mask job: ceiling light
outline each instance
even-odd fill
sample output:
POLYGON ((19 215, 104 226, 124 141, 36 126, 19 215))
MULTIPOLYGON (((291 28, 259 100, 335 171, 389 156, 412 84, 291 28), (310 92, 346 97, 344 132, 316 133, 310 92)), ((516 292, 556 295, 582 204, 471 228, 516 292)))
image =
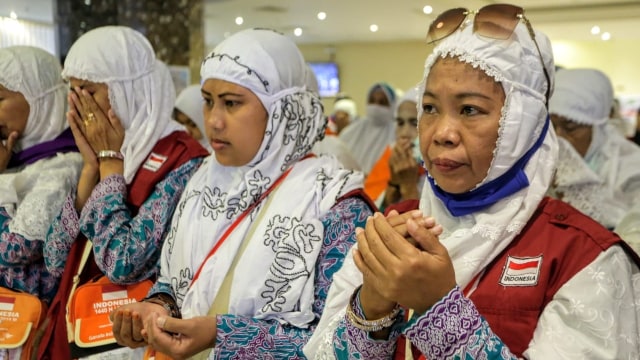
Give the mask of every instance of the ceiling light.
POLYGON ((237 17, 236 16, 235 23, 238 25, 242 25, 244 21, 243 17, 239 17, 241 16, 237 17))
POLYGON ((11 11, 10 14, 10 18, 16 20, 18 18, 16 13, 13 11, 11 11))
POLYGON ((378 30, 378 26, 375 24, 370 25, 370 28, 369 28, 371 32, 377 32, 378 30))
POLYGON ((612 35, 608 32, 604 32, 603 34, 602 32, 601 39, 605 41, 606 41, 610 40, 611 36, 612 35))
POLYGON ((433 10, 432 6, 427 5, 423 7, 423 13, 429 15, 427 14, 431 14, 433 11, 433 10))
POLYGON ((327 14, 324 12, 320 12, 317 14, 317 18, 320 20, 322 20, 326 19, 327 14))
POLYGON ((85 0, 84 2, 86 6, 90 6, 91 4, 91 0, 85 0))
POLYGON ((591 34, 595 35, 599 34, 601 30, 600 27, 596 25, 591 28, 591 34))
POLYGON ((302 35, 303 32, 302 28, 298 27, 294 29, 294 35, 298 37, 302 35))

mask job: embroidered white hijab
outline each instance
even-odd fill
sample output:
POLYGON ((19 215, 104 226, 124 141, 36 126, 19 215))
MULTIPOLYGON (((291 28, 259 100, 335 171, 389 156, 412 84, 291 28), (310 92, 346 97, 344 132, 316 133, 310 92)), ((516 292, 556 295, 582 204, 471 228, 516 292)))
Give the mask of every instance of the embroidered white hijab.
POLYGON ((234 83, 251 90, 267 109, 268 117, 264 138, 256 155, 248 164, 240 167, 226 167, 217 162, 214 154, 206 159, 187 185, 173 218, 169 235, 163 246, 160 281, 170 283, 184 318, 207 314, 233 261, 238 257, 229 297, 228 313, 264 319, 273 319, 299 327, 306 327, 313 321, 314 281, 316 261, 324 239, 324 229, 319 219, 336 203, 336 199, 350 191, 362 187, 362 175, 341 168, 336 159, 325 157, 303 159, 324 132, 323 110, 319 97, 305 87, 305 62, 295 44, 283 35, 264 29, 251 29, 236 33, 219 44, 204 60, 201 71, 202 80, 218 79, 234 83), (239 224, 215 254, 206 262, 198 279, 192 283, 193 276, 210 250, 239 215, 252 204, 290 167, 294 167, 279 187, 239 224), (239 248, 243 240, 249 242, 243 253, 238 255, 239 248), (245 239, 252 226, 253 236, 245 239))
MULTIPOLYGON (((540 57, 525 25, 520 21, 509 40, 495 40, 483 37, 472 32, 472 25, 459 30, 443 40, 426 60, 424 79, 419 90, 422 94, 431 68, 439 58, 453 57, 482 70, 502 85, 506 96, 499 127, 499 133, 493 159, 486 178, 478 186, 482 185, 501 176, 513 166, 537 141, 544 128, 548 115, 545 103, 545 91, 548 85, 544 74, 540 57)), ((530 185, 482 210, 464 216, 453 216, 434 192, 429 182, 425 183, 420 202, 420 209, 426 214, 432 215, 445 230, 439 239, 447 249, 452 259, 456 274, 456 281, 463 288, 492 261, 523 229, 545 195, 551 182, 556 162, 558 149, 555 133, 550 125, 541 145, 523 168, 530 185)), ((544 34, 536 32, 535 36, 544 60, 544 64, 552 82, 554 67, 551 44, 544 34)))
POLYGON ((110 104, 125 129, 125 136, 121 151, 124 156, 124 176, 128 184, 132 181, 138 169, 159 140, 175 131, 185 130, 183 126, 171 119, 175 98, 175 90, 168 68, 161 62, 156 59, 154 51, 148 40, 140 33, 130 28, 122 26, 105 26, 90 31, 83 35, 72 45, 66 58, 62 74, 64 78, 72 77, 98 83, 105 83, 108 87, 110 104))
POLYGON ((0 49, 0 83, 8 90, 21 93, 29 104, 29 116, 23 136, 16 142, 16 150, 24 150, 41 143, 52 140, 68 127, 65 116, 66 106, 66 89, 60 73, 61 67, 58 60, 51 54, 39 48, 27 46, 15 46, 0 49))
MULTIPOLYGON (((46 236, 49 226, 59 211, 68 193, 76 184, 82 164, 82 158, 78 153, 70 152, 41 160, 12 172, 0 173, 0 204, 12 218, 9 224, 9 230, 29 240, 42 240, 46 236)), ((29 105, 29 114, 24 134, 18 141, 17 145, 23 150, 54 139, 68 127, 65 116, 66 106, 66 89, 60 73, 61 69, 59 62, 53 55, 41 49, 27 46, 14 46, 0 49, 0 84, 11 91, 22 93, 29 105)))

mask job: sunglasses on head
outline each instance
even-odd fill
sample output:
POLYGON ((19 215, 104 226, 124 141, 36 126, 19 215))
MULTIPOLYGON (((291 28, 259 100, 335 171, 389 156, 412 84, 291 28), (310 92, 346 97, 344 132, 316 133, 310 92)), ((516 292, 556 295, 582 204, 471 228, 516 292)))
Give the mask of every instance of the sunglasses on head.
POLYGON ((441 14, 430 24, 426 39, 428 44, 432 44, 447 37, 456 31, 464 22, 468 15, 475 14, 473 25, 473 31, 479 35, 494 39, 505 40, 509 38, 514 31, 519 21, 522 20, 526 25, 528 32, 536 47, 547 83, 546 96, 546 104, 548 104, 550 89, 550 80, 542 55, 535 37, 535 33, 529 20, 525 17, 523 8, 508 4, 491 4, 483 7, 476 11, 470 11, 464 8, 456 8, 448 10, 441 14))

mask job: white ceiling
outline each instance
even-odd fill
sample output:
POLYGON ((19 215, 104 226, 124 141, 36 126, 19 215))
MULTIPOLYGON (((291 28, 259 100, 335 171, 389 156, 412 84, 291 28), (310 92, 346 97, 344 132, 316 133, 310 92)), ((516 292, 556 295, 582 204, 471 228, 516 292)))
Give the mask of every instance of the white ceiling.
POLYGON ((542 30, 553 40, 599 40, 589 32, 593 25, 598 25, 604 31, 611 32, 612 40, 624 38, 640 38, 640 0, 507 0, 499 1, 459 0, 449 1, 439 0, 249 0, 205 0, 205 30, 207 47, 211 48, 228 34, 247 27, 270 27, 293 36, 293 29, 300 26, 303 30, 302 36, 295 38, 298 43, 333 43, 359 41, 382 41, 423 39, 430 22, 442 11, 455 7, 479 8, 487 4, 509 2, 522 6, 535 28, 542 30), (426 16, 421 9, 426 5, 432 6, 434 12, 426 16), (328 15, 324 21, 317 20, 316 14, 322 10, 328 15), (244 22, 240 27, 234 23, 237 16, 244 17, 244 22), (369 32, 369 26, 375 23, 380 29, 375 33, 369 32))
MULTIPOLYGON (((428 25, 436 15, 447 9, 460 6, 475 9, 491 3, 510 2, 524 7, 527 15, 535 27, 543 31, 553 40, 585 40, 602 41, 590 33, 591 26, 598 25, 604 31, 610 32, 613 39, 640 39, 640 0, 503 0, 491 1, 469 0, 248 0, 204 0, 206 49, 210 49, 223 39, 225 35, 248 27, 269 27, 291 35, 298 43, 315 43, 332 44, 344 42, 409 40, 423 39, 428 25), (430 4, 434 9, 431 15, 422 14, 422 7, 430 4), (294 37, 292 30, 297 27, 304 29, 301 37, 294 37), (324 21, 317 20, 316 13, 323 11, 328 15, 324 21), (243 16, 245 22, 240 27, 234 23, 237 16, 243 16), (380 29, 375 33, 369 32, 369 25, 376 23, 380 29)), ((48 23, 53 23, 54 0, 0 0, 0 16, 7 16, 14 10, 21 18, 48 23)))

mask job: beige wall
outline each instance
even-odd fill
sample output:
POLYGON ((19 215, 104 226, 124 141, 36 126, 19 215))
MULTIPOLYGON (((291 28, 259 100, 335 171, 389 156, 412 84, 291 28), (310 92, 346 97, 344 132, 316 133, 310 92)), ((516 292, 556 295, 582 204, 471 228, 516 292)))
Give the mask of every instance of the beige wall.
MULTIPOLYGON (((301 50, 307 61, 336 61, 339 67, 341 82, 341 90, 350 94, 357 104, 359 114, 363 114, 366 94, 370 86, 377 81, 387 81, 395 87, 404 90, 414 85, 422 79, 424 61, 431 48, 421 41, 408 41, 404 42, 368 43, 347 43, 335 45, 300 45, 301 50)), ((640 65, 637 60, 640 56, 640 49, 636 41, 626 40, 613 40, 608 42, 598 41, 572 42, 554 42, 554 53, 556 64, 566 67, 590 67, 598 69, 608 74, 612 80, 616 94, 640 94, 640 65)), ((326 113, 330 113, 332 109, 333 99, 324 99, 326 113)))
MULTIPOLYGON (((406 42, 370 43, 347 43, 335 45, 300 45, 301 50, 307 61, 334 61, 338 63, 341 91, 349 94, 357 104, 359 115, 364 113, 367 92, 373 83, 384 80, 396 88, 404 90, 418 83, 422 77, 424 61, 430 49, 425 43, 414 41, 406 42)), ((333 98, 324 99, 326 113, 330 113, 333 107, 333 98)))

